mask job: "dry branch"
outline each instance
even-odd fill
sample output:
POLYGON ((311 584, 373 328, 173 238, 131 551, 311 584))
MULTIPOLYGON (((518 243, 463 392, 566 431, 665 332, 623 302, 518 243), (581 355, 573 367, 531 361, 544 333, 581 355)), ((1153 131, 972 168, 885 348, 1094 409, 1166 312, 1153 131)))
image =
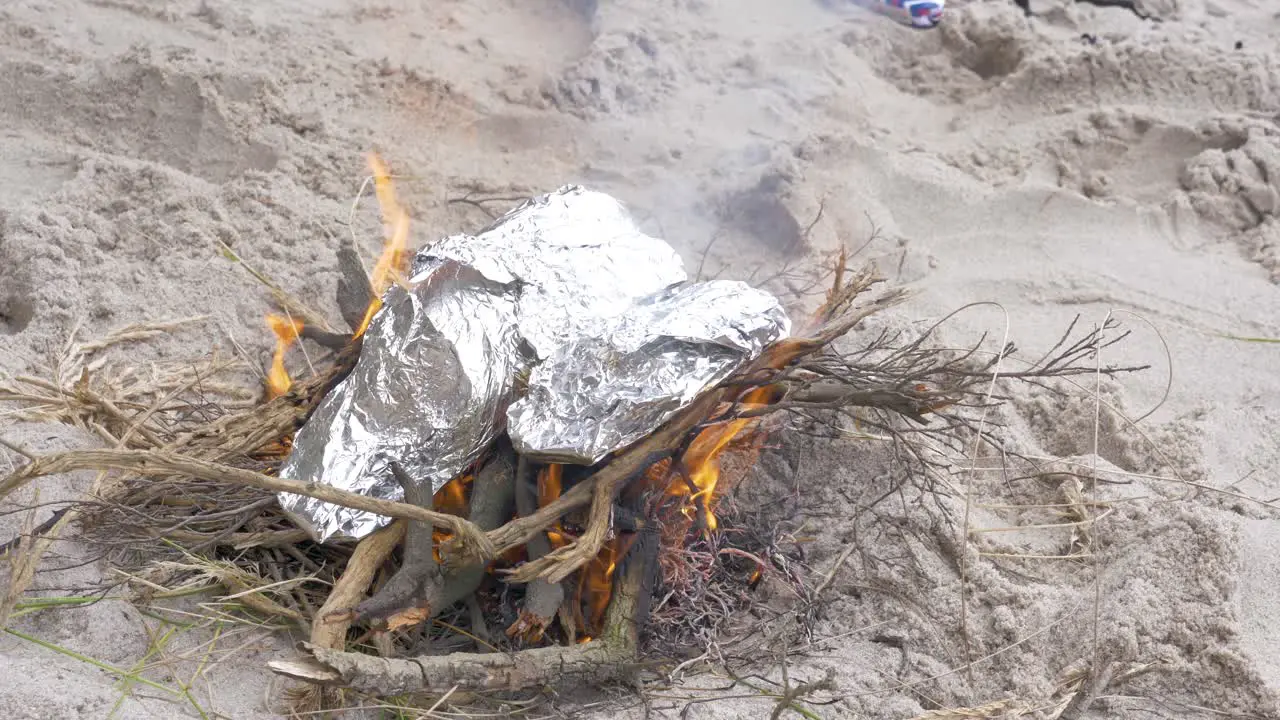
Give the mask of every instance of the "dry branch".
POLYGON ((351 618, 344 611, 360 602, 366 595, 377 573, 405 536, 406 522, 397 520, 363 538, 348 562, 346 568, 319 611, 310 636, 310 643, 315 647, 339 649, 345 647, 347 632, 351 625, 351 618))
POLYGON ((340 313, 349 328, 353 331, 357 330, 363 321, 368 308, 376 297, 365 268, 353 243, 348 241, 342 244, 337 251, 339 275, 336 297, 340 313))
MULTIPOLYGON (((353 621, 374 619, 379 621, 405 611, 413 615, 421 615, 420 611, 430 606, 428 598, 442 584, 441 570, 433 554, 433 529, 431 524, 417 521, 408 521, 404 534, 404 559, 399 570, 368 600, 358 596, 342 609, 355 608, 346 615, 353 621)), ((405 502, 429 510, 434 510, 433 495, 429 488, 412 480, 399 463, 391 462, 391 470, 402 486, 405 502)))
POLYGON ((182 475, 190 477, 251 487, 278 493, 293 493, 348 507, 389 517, 423 521, 448 528, 463 540, 463 547, 473 548, 480 557, 493 557, 492 545, 484 533, 467 520, 451 515, 430 511, 404 503, 385 500, 338 489, 334 487, 269 476, 256 472, 209 461, 160 451, 99 449, 72 451, 42 457, 23 466, 0 482, 0 498, 38 477, 82 470, 117 470, 151 476, 182 475))
MULTIPOLYGON (((563 584, 539 577, 535 578, 526 585, 526 593, 517 619, 507 630, 507 636, 521 638, 528 642, 536 642, 540 640, 565 599, 563 584)), ((531 462, 521 457, 517 466, 515 486, 517 514, 525 518, 537 511, 538 498, 537 475, 531 462)), ((536 561, 550 553, 552 546, 546 532, 537 532, 526 544, 527 561, 536 561)))

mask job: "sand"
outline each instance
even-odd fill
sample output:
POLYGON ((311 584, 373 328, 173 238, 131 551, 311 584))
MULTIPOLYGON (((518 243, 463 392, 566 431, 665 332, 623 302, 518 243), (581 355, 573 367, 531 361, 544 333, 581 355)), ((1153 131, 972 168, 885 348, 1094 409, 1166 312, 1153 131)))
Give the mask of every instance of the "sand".
MULTIPOLYGON (((816 444, 793 437, 772 453, 738 502, 783 495, 796 537, 805 536, 805 576, 819 581, 854 544, 817 607, 798 604, 770 577, 761 591, 786 611, 771 626, 800 633, 786 662, 793 683, 832 675, 835 688, 810 709, 821 717, 911 718, 944 707, 1056 711, 1063 678, 1097 656, 1146 671, 1109 687, 1080 718, 1278 717, 1280 705, 1280 514, 1251 499, 1280 497, 1280 345, 1238 339, 1280 335, 1280 16, 1268 0, 1145 0, 1162 23, 1062 0, 1036 0, 1033 20, 1005 0, 950 2, 941 28, 917 32, 842 0, 443 0, 439 2, 321 0, 10 0, 0 6, 0 373, 37 372, 52 359, 78 323, 90 337, 133 322, 208 315, 206 322, 127 350, 131 360, 186 360, 237 343, 265 366, 270 350, 264 289, 217 252, 219 240, 312 305, 333 310, 337 241, 353 231, 369 258, 381 242, 372 202, 348 219, 369 149, 380 149, 398 172, 418 244, 486 222, 476 207, 448 201, 474 191, 518 197, 576 182, 616 194, 695 265, 726 277, 756 278, 779 266, 806 268, 842 243, 916 295, 882 324, 914 328, 975 302, 943 329, 952 342, 1008 332, 1029 359, 1047 350, 1077 313, 1088 326, 1113 316, 1135 332, 1101 361, 1152 363, 1152 371, 1103 384, 1106 403, 1141 421, 1134 427, 1095 403, 1092 377, 1067 398, 1002 383, 1001 440, 1056 472, 1085 469, 1114 481, 1083 490, 1112 509, 1083 539, 1059 528, 990 533, 981 530, 1056 521, 1009 505, 1064 503, 1071 480, 1017 482, 956 456, 949 496, 934 501, 915 490, 865 511, 895 465, 874 441, 816 444), (1086 547, 1095 560, 1010 560, 990 553, 1055 555, 1086 547)), ((123 698, 114 675, 13 636, 0 636, 0 715, 13 718, 194 717, 191 705, 142 686, 123 698)), ((190 680, 206 648, 218 659, 191 687, 205 709, 233 719, 277 717, 264 661, 288 651, 289 638, 239 627, 212 647, 192 632, 171 648, 197 651, 154 680, 190 680)), ((132 666, 149 645, 142 615, 108 600, 92 607, 24 616, 13 627, 115 665, 132 666)), ((650 709, 660 717, 768 717, 774 702, 737 689, 735 699, 686 705, 723 680, 690 673, 650 709)), ((36 587, 60 595, 111 576, 92 547, 62 542, 36 587)), ((42 453, 96 442, 66 427, 15 423, 0 414, 0 435, 42 453)), ((43 483, 39 502, 68 500, 93 480, 84 474, 43 483)), ((781 656, 760 655, 758 673, 779 681, 781 656)), ((22 519, 5 506, 0 536, 11 537, 22 519)), ((1 450, 0 469, 21 459, 1 450)))

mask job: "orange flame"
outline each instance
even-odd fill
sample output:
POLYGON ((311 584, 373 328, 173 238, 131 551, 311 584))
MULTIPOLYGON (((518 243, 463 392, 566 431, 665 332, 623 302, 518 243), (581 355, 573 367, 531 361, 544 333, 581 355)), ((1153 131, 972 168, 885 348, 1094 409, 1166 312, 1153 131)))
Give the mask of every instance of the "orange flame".
MULTIPOLYGON (((665 488, 665 496, 679 499, 677 522, 663 522, 659 559, 666 578, 677 577, 685 563, 673 562, 673 553, 677 553, 685 546, 687 534, 698 517, 702 528, 713 531, 719 526, 714 511, 717 498, 745 473, 760 446, 761 437, 754 432, 760 421, 754 418, 740 418, 710 426, 699 433, 679 460, 687 475, 672 472, 672 460, 664 460, 654 464, 645 471, 644 486, 651 489, 665 488), (728 450, 734 462, 721 469, 728 450)), ((636 535, 623 534, 610 541, 579 574, 574 606, 578 623, 587 632, 578 642, 587 642, 600 631, 612 592, 612 579, 619 558, 624 556, 636 535)), ((736 404, 739 409, 755 409, 778 399, 777 389, 766 386, 752 390, 736 404)), ((804 348, 801 344, 774 347, 768 360, 782 366, 804 348)), ((540 475, 540 492, 554 483, 555 493, 559 491, 559 467, 540 475)), ((758 568, 750 582, 758 581, 761 573, 758 568)))
POLYGON ((474 476, 466 473, 451 480, 434 493, 433 500, 433 506, 436 511, 455 515, 466 516, 468 507, 465 487, 474 480, 474 476))
POLYGON ((297 341, 304 325, 301 321, 278 315, 270 314, 266 316, 267 324, 277 338, 276 348, 266 382, 268 399, 282 396, 290 389, 292 381, 284 365, 284 357, 289 347, 297 341))
POLYGON ((585 600, 584 625, 588 633, 584 642, 589 641, 591 634, 598 634, 602 627, 605 613, 612 593, 612 577, 616 568, 616 560, 619 554, 620 539, 616 538, 607 543, 601 551, 581 573, 578 588, 579 603, 585 600))
POLYGON ((361 323, 354 333, 354 337, 360 337, 366 330, 373 317, 382 306, 381 296, 399 274, 403 273, 408 258, 407 245, 409 230, 409 214, 398 202, 388 167, 376 153, 371 153, 368 160, 374 179, 375 192, 382 214, 385 238, 384 249, 376 264, 370 279, 374 296, 361 323))
MULTIPOLYGON (((709 427, 698 434, 682 458, 682 462, 688 470, 690 479, 696 491, 690 494, 690 499, 703 513, 703 524, 709 530, 715 530, 718 525, 713 508, 721 475, 720 456, 727 446, 745 431, 755 426, 758 421, 751 419, 737 419, 726 423, 709 427)), ((762 387, 750 392, 740 405, 745 409, 757 407, 768 401, 772 390, 762 387)), ((684 494, 691 491, 685 484, 672 484, 670 492, 674 494, 684 494)))
MULTIPOLYGON (((474 475, 467 474, 458 476, 451 480, 433 494, 433 509, 439 512, 466 517, 468 508, 466 486, 473 481, 474 475)), ((439 528, 433 528, 433 555, 438 562, 442 560, 440 545, 450 539, 452 534, 439 528)))
MULTIPOLYGON (((549 464, 540 471, 538 477, 538 507, 544 507, 559 498, 562 492, 562 480, 563 464, 549 464)), ((558 519, 546 534, 553 549, 565 545, 568 541, 563 532, 558 519)))
POLYGON ((548 465, 541 470, 538 479, 538 507, 544 507, 559 498, 562 492, 562 479, 563 465, 554 463, 548 465))

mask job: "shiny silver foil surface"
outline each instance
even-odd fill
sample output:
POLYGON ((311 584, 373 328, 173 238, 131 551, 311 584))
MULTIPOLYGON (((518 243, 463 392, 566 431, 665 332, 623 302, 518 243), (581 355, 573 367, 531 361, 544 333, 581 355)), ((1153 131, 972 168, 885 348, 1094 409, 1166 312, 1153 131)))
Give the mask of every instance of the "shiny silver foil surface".
MULTIPOLYGON (((384 305, 369 325, 360 357, 350 375, 330 392, 295 437, 293 449, 278 473, 281 477, 333 485, 341 489, 386 499, 401 499, 403 490, 390 471, 389 461, 397 460, 413 479, 437 489, 474 462, 500 431, 515 374, 529 362, 515 331, 516 304, 511 287, 493 282, 468 266, 452 263, 438 265, 409 291, 394 285, 384 296, 384 305)), ((281 506, 320 541, 339 534, 359 538, 384 524, 388 519, 299 495, 281 494, 281 506)))
POLYGON ((713 281, 670 288, 644 300, 610 321, 602 333, 583 336, 559 348, 531 372, 527 393, 508 409, 508 432, 518 452, 545 461, 590 464, 648 435, 701 394, 759 355, 765 346, 789 335, 790 321, 776 297, 737 281, 713 281))
POLYGON ((681 258, 666 242, 641 233, 621 203, 609 195, 574 186, 534 198, 504 216, 476 236, 458 235, 446 238, 416 255, 414 274, 450 259, 469 265, 496 282, 521 284, 517 294, 519 334, 530 344, 539 359, 545 359, 572 340, 597 333, 609 319, 625 311, 638 300, 687 279, 681 258))
MULTIPOLYGON (((317 483, 385 499, 400 500, 403 491, 389 470, 394 459, 418 482, 430 483, 434 492, 468 467, 506 426, 505 410, 513 398, 515 378, 579 337, 601 332, 610 320, 643 299, 687 279, 681 260, 667 242, 642 234, 617 199, 573 186, 525 202, 477 235, 454 235, 422 250, 415 259, 408 288, 391 287, 365 334, 361 355, 351 374, 331 391, 294 439, 293 449, 278 473, 281 477, 317 483)), ((291 494, 280 495, 283 508, 321 542, 338 534, 360 538, 385 523, 388 519, 291 494)))

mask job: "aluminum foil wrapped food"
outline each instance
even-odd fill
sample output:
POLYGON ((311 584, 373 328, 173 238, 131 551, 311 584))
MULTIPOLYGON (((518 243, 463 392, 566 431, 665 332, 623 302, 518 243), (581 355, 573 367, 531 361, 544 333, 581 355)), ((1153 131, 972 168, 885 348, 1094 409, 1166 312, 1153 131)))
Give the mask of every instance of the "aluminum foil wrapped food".
POLYGON ((573 187, 534 199, 509 213, 475 236, 463 235, 450 236, 417 254, 412 271, 416 275, 450 259, 469 265, 496 282, 516 283, 519 333, 541 360, 573 339, 597 332, 608 320, 626 310, 638 300, 687 279, 681 258, 667 243, 642 233, 619 201, 606 194, 573 187))
MULTIPOLYGON (((497 435, 511 390, 513 375, 529 362, 515 331, 516 302, 509 287, 491 281, 472 268, 454 262, 437 266, 410 291, 394 286, 385 294, 384 305, 366 331, 360 358, 347 378, 328 394, 296 436, 292 450, 279 472, 281 477, 323 483, 380 498, 399 499, 404 492, 390 470, 390 460, 398 461, 414 479, 441 485, 470 465, 497 435)), ((322 502, 306 496, 282 494, 281 506, 320 541, 337 534, 361 537, 386 522, 380 516, 322 502)))
MULTIPOLYGON (((560 343, 600 325, 638 300, 687 279, 680 257, 667 243, 642 233, 616 198, 571 186, 524 203, 478 234, 447 237, 416 256, 407 289, 392 286, 365 333, 361 355, 350 375, 330 392, 294 438, 293 449, 279 471, 280 477, 319 483, 386 499, 400 499, 403 494, 389 467, 396 460, 412 478, 437 490, 472 464, 502 429, 515 378, 560 343)), ((385 518, 293 494, 280 495, 281 506, 320 542, 339 534, 359 538, 387 522, 385 518)))
MULTIPOLYGON (((449 236, 417 254, 407 288, 392 287, 365 333, 362 354, 350 375, 330 392, 297 435, 280 476, 390 499, 403 497, 389 467, 395 460, 413 479, 437 490, 476 461, 507 425, 517 377, 529 372, 539 395, 517 414, 530 447, 555 447, 555 452, 585 462, 643 435, 706 387, 756 355, 764 344, 787 332, 785 315, 772 297, 738 283, 684 284, 686 275, 678 255, 667 243, 642 233, 619 202, 606 194, 571 186, 527 201, 476 235, 449 236), (591 409, 577 424, 570 417, 573 408, 591 409), (531 412, 547 412, 545 428, 531 412)), ((283 493, 280 504, 320 541, 340 534, 359 538, 386 522, 386 518, 283 493)))
POLYGON ((714 281, 672 288, 648 298, 612 320, 603 333, 583 337, 564 346, 530 373, 527 393, 508 409, 508 432, 517 451, 539 460, 592 465, 610 453, 648 435, 705 391, 760 354, 765 346, 788 335, 790 326, 786 312, 774 296, 737 281, 714 281))

